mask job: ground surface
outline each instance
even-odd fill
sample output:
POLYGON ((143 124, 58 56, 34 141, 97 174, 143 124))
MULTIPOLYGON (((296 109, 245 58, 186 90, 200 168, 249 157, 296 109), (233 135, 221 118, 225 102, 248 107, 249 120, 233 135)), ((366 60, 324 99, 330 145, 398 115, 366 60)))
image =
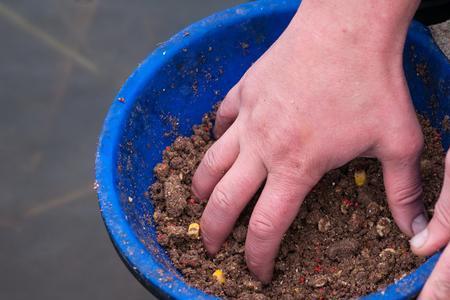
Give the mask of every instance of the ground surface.
POLYGON ((97 138, 106 112, 120 86, 139 62, 161 42, 192 22, 212 13, 243 1, 235 0, 185 0, 133 0, 129 1, 113 0, 46 0, 36 1, 0 0, 0 179, 0 299, 68 299, 151 299, 150 295, 130 274, 116 254, 108 238, 99 214, 96 197, 92 189, 93 179, 93 167, 97 138))
POLYGON ((128 1, 112 0, 44 0, 38 1, 0 0, 0 90, 2 94, 0 101, 0 255, 0 299, 149 299, 149 295, 127 271, 112 248, 99 215, 95 196, 91 188, 93 180, 93 163, 97 137, 106 111, 121 84, 140 61, 158 44, 188 24, 213 12, 245 1, 237 0, 186 0, 132 0, 128 1))
POLYGON ((435 39, 442 50, 450 59, 450 19, 449 21, 439 24, 432 26, 431 25, 431 30, 435 39))

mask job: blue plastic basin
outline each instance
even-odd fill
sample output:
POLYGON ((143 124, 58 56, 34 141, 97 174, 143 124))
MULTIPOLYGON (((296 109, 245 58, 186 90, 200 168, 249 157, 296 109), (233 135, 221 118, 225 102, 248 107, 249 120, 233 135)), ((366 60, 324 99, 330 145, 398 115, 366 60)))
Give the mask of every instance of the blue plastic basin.
MULTIPOLYGON (((106 118, 100 139, 96 161, 96 176, 100 209, 109 234, 113 243, 124 262, 140 282, 156 295, 162 298, 189 299, 193 298, 204 299, 215 298, 185 284, 162 248, 157 244, 152 219, 153 209, 146 192, 153 179, 152 169, 161 158, 161 151, 174 140, 174 136, 167 136, 163 133, 171 131, 174 118, 179 121, 178 134, 190 135, 191 126, 201 121, 201 116, 210 109, 213 104, 221 99, 251 65, 281 34, 299 5, 299 1, 285 0, 263 0, 242 5, 211 16, 187 28, 162 45, 142 63, 130 77, 114 101, 106 118)), ((417 110, 431 118, 433 125, 441 130, 445 149, 449 144, 449 134, 441 129, 441 122, 445 115, 450 113, 450 64, 434 43, 427 29, 419 23, 412 23, 409 33, 404 56, 405 68, 410 89, 417 110)), ((435 255, 416 271, 379 293, 367 296, 366 299, 406 299, 418 293, 429 275, 439 256, 435 255)))

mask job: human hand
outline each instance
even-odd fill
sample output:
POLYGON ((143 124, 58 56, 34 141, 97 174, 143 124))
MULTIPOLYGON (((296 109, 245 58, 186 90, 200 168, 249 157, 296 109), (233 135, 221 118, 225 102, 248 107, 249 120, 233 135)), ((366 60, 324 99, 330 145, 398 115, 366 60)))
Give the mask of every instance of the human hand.
MULTIPOLYGON (((427 225, 420 196, 422 191, 419 170, 419 157, 423 144, 423 138, 408 91, 402 67, 402 52, 408 21, 390 26, 388 31, 377 29, 359 32, 359 28, 350 26, 347 18, 363 1, 345 1, 351 6, 341 23, 334 13, 337 9, 330 2, 304 1, 297 15, 280 38, 248 71, 226 97, 218 110, 214 133, 221 138, 207 151, 193 179, 193 192, 200 200, 210 199, 201 219, 202 237, 207 251, 214 256, 230 233, 240 213, 265 180, 265 186, 252 214, 248 229, 245 251, 247 264, 251 272, 264 282, 270 282, 274 263, 282 237, 296 216, 305 196, 327 171, 341 166, 358 156, 377 157, 382 162, 387 195, 393 216, 401 230, 410 236, 421 231, 427 225), (320 24, 316 21, 318 10, 322 13, 320 24), (327 18, 333 22, 334 26, 328 26, 327 18)), ((415 1, 402 1, 409 4, 415 1)))
MULTIPOLYGON (((439 198, 434 210, 434 215, 427 228, 412 238, 411 243, 412 250, 417 254, 422 256, 431 255, 449 243, 450 239, 450 152, 448 152, 446 158, 446 165, 445 176, 442 190, 439 198)), ((441 299, 445 300, 450 298, 450 247, 447 246, 443 252, 436 266, 421 293, 418 299, 435 300, 441 299)))

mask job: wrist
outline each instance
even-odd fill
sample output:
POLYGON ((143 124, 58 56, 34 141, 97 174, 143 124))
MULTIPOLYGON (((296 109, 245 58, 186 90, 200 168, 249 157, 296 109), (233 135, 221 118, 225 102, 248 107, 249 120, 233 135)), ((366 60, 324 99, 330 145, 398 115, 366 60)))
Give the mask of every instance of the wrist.
POLYGON ((380 0, 376 1, 364 0, 325 1, 319 0, 303 0, 302 4, 299 9, 290 26, 296 34, 307 34, 309 39, 318 41, 321 45, 333 47, 341 46, 347 49, 365 52, 374 52, 396 54, 402 54, 408 27, 421 0, 380 0))

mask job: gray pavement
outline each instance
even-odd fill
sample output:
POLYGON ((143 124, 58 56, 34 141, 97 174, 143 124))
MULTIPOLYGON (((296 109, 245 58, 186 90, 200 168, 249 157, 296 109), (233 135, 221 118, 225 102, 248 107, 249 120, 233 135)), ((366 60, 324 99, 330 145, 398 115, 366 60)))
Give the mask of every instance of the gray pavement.
POLYGON ((112 100, 122 83, 139 62, 160 43, 190 23, 214 12, 245 1, 233 0, 130 0, 126 1, 112 0, 0 0, 0 243, 0 299, 152 299, 151 295, 131 276, 118 257, 109 241, 99 214, 95 196, 92 190, 96 143, 103 119, 112 100))

